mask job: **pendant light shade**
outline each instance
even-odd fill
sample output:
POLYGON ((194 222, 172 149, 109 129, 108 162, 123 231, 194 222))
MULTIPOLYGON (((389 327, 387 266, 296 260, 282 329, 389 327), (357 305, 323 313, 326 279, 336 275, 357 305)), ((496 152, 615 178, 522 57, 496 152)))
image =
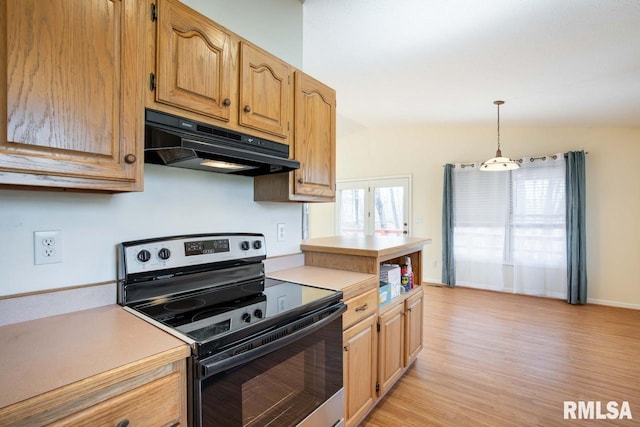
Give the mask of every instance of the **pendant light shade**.
POLYGON ((493 102, 497 107, 497 147, 496 156, 486 161, 481 165, 480 170, 485 171, 504 171, 518 169, 519 167, 517 162, 507 157, 503 157, 500 147, 500 105, 504 104, 504 101, 497 100, 493 102))

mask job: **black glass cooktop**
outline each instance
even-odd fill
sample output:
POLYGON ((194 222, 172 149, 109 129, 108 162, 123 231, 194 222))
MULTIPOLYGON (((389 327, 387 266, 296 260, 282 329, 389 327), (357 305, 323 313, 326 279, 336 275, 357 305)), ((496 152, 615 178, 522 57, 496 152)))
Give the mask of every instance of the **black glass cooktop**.
POLYGON ((313 308, 341 298, 341 292, 269 278, 244 283, 212 288, 170 298, 162 298, 132 307, 153 319, 181 332, 197 342, 210 341, 233 335, 244 329, 260 330, 260 325, 267 327, 277 322, 297 316, 313 308))

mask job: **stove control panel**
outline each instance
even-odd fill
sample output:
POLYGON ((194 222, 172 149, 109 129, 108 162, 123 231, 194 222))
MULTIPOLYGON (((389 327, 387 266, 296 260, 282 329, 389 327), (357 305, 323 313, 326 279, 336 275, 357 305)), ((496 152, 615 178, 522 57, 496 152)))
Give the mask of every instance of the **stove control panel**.
POLYGON ((185 333, 197 340, 211 339, 215 336, 241 329, 249 324, 255 323, 263 319, 263 312, 266 311, 266 301, 264 296, 261 296, 260 301, 251 301, 246 306, 241 307, 200 319, 196 316, 193 322, 175 327, 180 331, 185 333))
POLYGON ((121 254, 121 260, 124 264, 127 274, 132 274, 150 271, 179 268, 194 265, 246 259, 247 258, 266 258, 265 236, 260 234, 235 233, 233 234, 218 234, 196 235, 151 239, 122 243, 120 248, 121 254))

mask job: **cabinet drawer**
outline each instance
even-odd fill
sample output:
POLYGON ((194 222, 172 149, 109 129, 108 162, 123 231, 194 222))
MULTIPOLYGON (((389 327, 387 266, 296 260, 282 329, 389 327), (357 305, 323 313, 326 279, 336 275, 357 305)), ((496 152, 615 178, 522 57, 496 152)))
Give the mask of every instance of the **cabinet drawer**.
POLYGON ((346 329, 356 323, 360 320, 376 312, 378 301, 378 293, 377 289, 373 289, 346 301, 348 308, 343 317, 343 329, 346 329))
POLYGON ((176 372, 100 403, 51 424, 53 426, 115 426, 124 420, 129 420, 128 426, 147 426, 151 427, 180 425, 183 402, 182 401, 184 384, 182 383, 180 373, 176 372))

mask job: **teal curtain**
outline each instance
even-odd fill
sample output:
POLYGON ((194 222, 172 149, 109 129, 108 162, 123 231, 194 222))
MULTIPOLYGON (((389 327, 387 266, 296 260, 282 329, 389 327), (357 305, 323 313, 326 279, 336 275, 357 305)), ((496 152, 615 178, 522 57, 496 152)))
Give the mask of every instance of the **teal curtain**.
POLYGON ((567 302, 571 304, 587 304, 587 274, 586 241, 585 202, 586 197, 585 160, 585 151, 567 152, 566 173, 566 224, 567 246, 567 302))
POLYGON ((442 222, 442 282, 452 287, 455 285, 455 273, 453 235, 454 230, 453 215, 453 186, 452 173, 453 165, 447 163, 444 168, 443 193, 442 222))

